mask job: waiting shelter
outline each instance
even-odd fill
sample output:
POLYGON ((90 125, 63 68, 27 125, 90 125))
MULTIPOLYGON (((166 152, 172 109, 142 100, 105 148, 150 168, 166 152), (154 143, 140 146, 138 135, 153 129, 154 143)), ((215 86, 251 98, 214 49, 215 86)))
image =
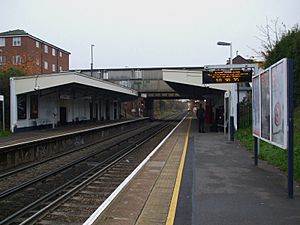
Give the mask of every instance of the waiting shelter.
POLYGON ((68 72, 66 73, 60 73, 43 75, 16 77, 10 78, 10 128, 12 132, 20 130, 33 129, 46 126, 53 127, 70 123, 79 123, 85 121, 93 120, 97 121, 102 120, 114 120, 120 118, 121 110, 121 102, 137 98, 138 94, 135 90, 127 88, 86 75, 74 72, 68 72))

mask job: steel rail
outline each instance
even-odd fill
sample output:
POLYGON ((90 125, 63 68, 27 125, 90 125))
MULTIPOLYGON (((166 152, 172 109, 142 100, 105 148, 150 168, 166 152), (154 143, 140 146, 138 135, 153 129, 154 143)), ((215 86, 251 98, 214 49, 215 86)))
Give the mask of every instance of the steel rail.
POLYGON ((49 210, 53 210, 55 207, 68 198, 72 196, 82 188, 90 183, 97 177, 102 173, 108 169, 113 166, 125 157, 139 148, 139 147, 147 142, 165 129, 170 126, 170 123, 159 128, 159 130, 153 132, 144 139, 140 142, 142 143, 137 144, 128 151, 123 151, 124 154, 120 155, 119 157, 114 160, 104 168, 99 171, 88 178, 81 183, 74 187, 70 190, 52 202, 47 204, 48 205, 41 209, 33 215, 25 220, 19 225, 25 225, 34 224, 37 220, 46 215, 49 210))
MULTIPOLYGON (((111 148, 120 144, 125 141, 127 140, 125 139, 126 140, 122 140, 117 143, 112 144, 112 145, 104 149, 99 152, 99 151, 89 154, 77 160, 75 160, 60 167, 54 170, 47 173, 42 174, 30 180, 11 188, 6 190, 2 192, 0 192, 0 200, 13 194, 20 190, 21 190, 35 183, 40 182, 40 181, 63 171, 90 158, 100 154, 102 154, 107 151, 111 148)), ((147 130, 146 130, 143 132, 142 133, 147 132, 147 130)), ((148 128, 151 129, 153 129, 153 127, 148 128)), ((136 135, 140 135, 142 134, 140 133, 136 135)))
MULTIPOLYGON (((65 152, 61 154, 55 155, 57 156, 50 157, 44 160, 34 163, 31 164, 5 173, 0 174, 0 179, 10 176, 19 172, 21 172, 27 169, 34 168, 32 167, 38 166, 50 161, 61 157, 81 150, 85 148, 87 148, 93 145, 98 144, 105 141, 112 139, 120 135, 121 134, 115 134, 117 135, 110 136, 106 138, 86 144, 82 146, 79 146, 74 149, 70 151, 65 152)), ((138 129, 141 127, 136 127, 132 129, 127 130, 130 132, 138 129)))
MULTIPOLYGON (((49 193, 43 197, 28 205, 24 208, 18 211, 0 222, 0 224, 6 224, 10 221, 14 220, 16 217, 20 217, 21 216, 27 211, 34 207, 38 204, 52 197, 57 195, 57 192, 61 191, 61 190, 75 182, 79 179, 85 176, 95 170, 102 166, 110 160, 112 160, 112 157, 116 157, 122 153, 119 152, 112 156, 97 166, 97 168, 94 167, 87 171, 83 174, 71 180, 65 184, 50 193, 49 193)), ((148 141, 150 137, 145 140, 142 139, 137 142, 141 142, 139 143, 135 143, 125 148, 122 152, 126 151, 130 148, 136 149, 139 146, 144 143, 148 141)), ((159 126, 152 127, 149 129, 157 128, 161 129, 165 126, 163 125, 157 125, 159 126)), ((157 132, 158 131, 154 131, 150 133, 151 137, 157 132)), ((115 145, 117 145, 125 141, 122 141, 115 145)))

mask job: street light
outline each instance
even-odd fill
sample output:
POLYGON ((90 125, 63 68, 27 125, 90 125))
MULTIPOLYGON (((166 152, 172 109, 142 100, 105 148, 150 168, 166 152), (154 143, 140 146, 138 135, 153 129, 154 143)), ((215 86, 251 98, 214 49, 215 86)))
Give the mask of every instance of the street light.
MULTIPOLYGON (((239 116, 240 116, 239 98, 239 83, 237 83, 237 117, 236 115, 237 121, 237 129, 239 128, 240 122, 239 116)), ((216 45, 225 46, 230 46, 230 65, 234 64, 232 62, 232 42, 226 42, 220 41, 216 43, 218 44, 216 45)))
POLYGON ((224 46, 230 46, 230 65, 232 65, 232 43, 230 42, 226 42, 221 41, 217 42, 217 45, 224 46))
POLYGON ((93 47, 96 45, 92 44, 91 44, 91 77, 93 74, 93 47))
MULTIPOLYGON (((232 42, 229 42, 219 41, 218 40, 217 45, 224 46, 230 46, 230 65, 234 64, 232 62, 232 42)), ((231 123, 230 118, 231 117, 230 114, 230 105, 232 104, 229 104, 228 111, 229 111, 228 114, 229 118, 228 119, 228 138, 229 140, 233 140, 233 137, 231 137, 230 132, 231 123)), ((238 92, 237 97, 239 100, 239 94, 238 92)), ((224 114, 225 112, 225 104, 224 106, 224 114)), ((225 131, 225 125, 224 127, 224 133, 225 131)), ((237 113, 239 113, 238 111, 240 110, 237 110, 237 113)), ((224 119, 224 124, 225 122, 225 117, 224 119)))

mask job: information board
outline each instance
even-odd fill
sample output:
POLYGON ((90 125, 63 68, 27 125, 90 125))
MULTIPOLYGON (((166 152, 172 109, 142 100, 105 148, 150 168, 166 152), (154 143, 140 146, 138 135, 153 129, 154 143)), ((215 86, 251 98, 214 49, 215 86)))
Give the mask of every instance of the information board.
POLYGON ((206 70, 202 72, 203 76, 203 84, 214 83, 232 83, 247 82, 251 82, 252 74, 252 70, 218 70, 210 71, 206 70))
POLYGON ((287 149, 288 131, 288 119, 287 121, 288 113, 287 104, 288 100, 287 91, 287 59, 283 59, 281 60, 257 75, 253 76, 252 81, 252 99, 253 103, 252 112, 253 121, 252 125, 253 129, 253 136, 257 137, 281 148, 287 149))
POLYGON ((283 61, 276 66, 271 69, 272 76, 271 83, 272 95, 271 102, 272 124, 271 137, 272 141, 281 145, 284 145, 284 134, 287 133, 285 125, 287 116, 285 113, 287 107, 286 103, 285 94, 285 87, 284 83, 280 83, 282 82, 282 75, 284 74, 283 69, 284 71, 283 61))
POLYGON ((253 105, 252 104, 253 112, 255 112, 256 113, 252 113, 253 134, 256 136, 260 137, 260 118, 261 120, 260 111, 261 111, 260 106, 260 81, 259 76, 257 76, 252 79, 252 89, 253 89, 252 93, 253 105))
POLYGON ((270 84, 269 80, 270 76, 269 75, 269 71, 265 71, 265 72, 261 74, 260 78, 260 82, 261 86, 260 85, 261 93, 261 137, 265 139, 270 140, 270 84))

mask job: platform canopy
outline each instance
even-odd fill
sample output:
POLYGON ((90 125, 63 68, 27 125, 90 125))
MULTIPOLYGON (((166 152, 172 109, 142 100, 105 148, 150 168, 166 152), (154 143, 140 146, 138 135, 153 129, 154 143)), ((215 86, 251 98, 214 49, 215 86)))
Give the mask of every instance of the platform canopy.
POLYGON ((15 93, 17 95, 35 91, 39 91, 45 89, 71 84, 77 84, 99 89, 105 90, 122 94, 133 96, 138 96, 137 91, 127 88, 108 82, 95 78, 79 73, 73 72, 68 73, 56 73, 45 75, 28 76, 20 77, 14 77, 10 79, 13 80, 15 93))
POLYGON ((86 75, 74 72, 68 72, 66 73, 61 73, 42 75, 18 77, 14 77, 10 78, 10 105, 11 131, 13 132, 18 130, 33 129, 37 128, 62 125, 86 121, 93 121, 112 120, 119 119, 121 115, 121 103, 138 98, 138 92, 134 90, 96 78, 86 75))
POLYGON ((208 95, 219 95, 227 91, 231 88, 230 84, 203 84, 202 79, 202 70, 197 71, 187 70, 162 70, 163 76, 163 80, 178 93, 182 96, 186 96, 188 98, 197 98, 201 99, 208 95))

